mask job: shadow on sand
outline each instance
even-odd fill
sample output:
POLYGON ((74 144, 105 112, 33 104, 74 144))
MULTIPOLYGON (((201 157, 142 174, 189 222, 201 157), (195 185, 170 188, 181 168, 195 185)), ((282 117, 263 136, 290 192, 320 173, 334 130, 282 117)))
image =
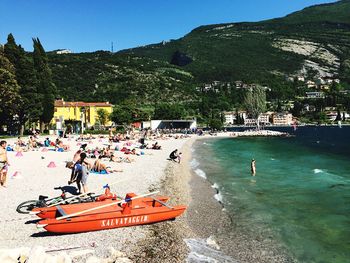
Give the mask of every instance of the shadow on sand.
POLYGON ((73 195, 77 195, 79 194, 78 191, 77 187, 73 186, 64 186, 63 185, 62 190, 73 195))

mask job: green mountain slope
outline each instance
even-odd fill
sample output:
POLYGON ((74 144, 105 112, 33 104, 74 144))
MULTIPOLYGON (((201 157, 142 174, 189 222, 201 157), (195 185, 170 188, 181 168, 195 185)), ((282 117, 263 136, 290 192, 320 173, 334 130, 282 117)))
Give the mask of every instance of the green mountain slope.
POLYGON ((193 62, 181 68, 192 73, 197 81, 204 82, 215 80, 231 81, 242 80, 249 82, 263 82, 271 85, 271 79, 282 77, 286 74, 302 74, 308 77, 319 76, 339 77, 344 81, 349 83, 350 61, 350 0, 344 0, 334 3, 310 7, 282 18, 253 23, 238 23, 202 26, 195 29, 183 38, 166 43, 162 43, 133 49, 125 50, 119 53, 147 57, 167 62, 171 61, 175 52, 179 51, 192 59, 193 62))
POLYGON ((309 7, 284 17, 255 23, 232 23, 202 26, 195 29, 181 39, 121 51, 114 54, 102 51, 90 53, 66 54, 57 55, 53 52, 48 55, 59 95, 68 100, 107 100, 113 103, 119 103, 126 100, 135 100, 141 104, 154 104, 160 101, 173 102, 192 102, 198 100, 198 94, 195 90, 196 86, 216 80, 229 82, 240 80, 249 83, 255 82, 268 85, 273 91, 286 89, 290 91, 293 87, 285 82, 285 76, 302 75, 310 79, 316 76, 327 76, 341 79, 343 83, 350 84, 350 0, 345 0, 334 3, 309 7))
POLYGON ((53 53, 49 54, 50 63, 53 73, 54 82, 57 86, 59 91, 59 95, 67 100, 106 101, 116 104, 126 100, 136 100, 141 104, 155 103, 159 100, 162 100, 171 102, 179 99, 184 100, 192 100, 192 89, 189 83, 191 83, 193 78, 191 74, 166 63, 153 60, 152 59, 113 54, 100 51, 101 52, 73 54, 57 54, 53 53))
POLYGON ((325 21, 323 22, 345 23, 350 24, 349 6, 350 2, 349 0, 344 0, 334 3, 324 4, 308 7, 300 11, 288 15, 282 19, 275 19, 276 22, 282 20, 283 23, 293 23, 295 24, 325 21))

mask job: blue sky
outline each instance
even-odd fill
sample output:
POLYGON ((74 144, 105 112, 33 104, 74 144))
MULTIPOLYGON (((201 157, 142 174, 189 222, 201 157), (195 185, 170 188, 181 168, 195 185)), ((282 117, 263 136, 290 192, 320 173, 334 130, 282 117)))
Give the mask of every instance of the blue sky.
POLYGON ((8 33, 13 33, 17 43, 22 45, 28 51, 32 50, 32 37, 39 37, 44 47, 47 51, 56 49, 65 48, 78 52, 86 52, 98 50, 111 50, 111 42, 114 42, 114 51, 122 49, 160 42, 164 40, 180 38, 196 27, 203 25, 231 22, 256 21, 284 16, 290 13, 311 5, 323 3, 334 2, 334 0, 172 0, 47 0, 0 0, 1 20, 0 25, 0 43, 5 43, 8 33))

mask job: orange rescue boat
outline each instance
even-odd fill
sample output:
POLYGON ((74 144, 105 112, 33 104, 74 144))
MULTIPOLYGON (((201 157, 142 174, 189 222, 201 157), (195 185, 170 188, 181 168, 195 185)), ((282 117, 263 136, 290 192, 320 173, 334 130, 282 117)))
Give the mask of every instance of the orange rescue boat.
MULTIPOLYGON (((80 211, 85 210, 118 201, 118 198, 106 198, 104 199, 97 199, 97 201, 80 203, 59 205, 51 207, 46 207, 34 208, 29 214, 34 214, 42 219, 55 218, 68 214, 72 214, 80 211)), ((116 204, 96 210, 90 212, 84 213, 84 215, 91 214, 100 214, 104 213, 117 211, 119 206, 116 204)), ((141 200, 148 206, 155 206, 157 202, 152 198, 148 198, 146 197, 141 200)), ((162 196, 157 196, 156 199, 162 202, 167 202, 170 197, 162 196)))
MULTIPOLYGON (((78 212, 71 214, 72 210, 64 208, 58 212, 63 216, 52 218, 47 218, 38 222, 37 227, 46 229, 47 231, 57 233, 74 233, 103 230, 122 227, 140 225, 154 223, 167 220, 174 219, 179 216, 185 211, 187 207, 182 205, 172 207, 164 203, 170 198, 166 197, 159 197, 161 200, 151 197, 146 198, 142 196, 137 196, 133 193, 128 193, 124 201, 117 201, 107 200, 104 202, 110 202, 85 210, 78 212)), ((82 204, 77 204, 81 206, 82 204)))

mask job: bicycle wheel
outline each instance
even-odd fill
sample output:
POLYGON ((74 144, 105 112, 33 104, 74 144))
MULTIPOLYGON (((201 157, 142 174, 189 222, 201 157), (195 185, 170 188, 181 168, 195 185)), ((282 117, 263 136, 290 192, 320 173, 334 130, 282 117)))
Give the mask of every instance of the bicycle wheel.
POLYGON ((37 207, 38 201, 39 200, 28 200, 30 201, 26 201, 20 204, 16 209, 17 212, 23 214, 27 214, 33 209, 36 207, 37 207))

